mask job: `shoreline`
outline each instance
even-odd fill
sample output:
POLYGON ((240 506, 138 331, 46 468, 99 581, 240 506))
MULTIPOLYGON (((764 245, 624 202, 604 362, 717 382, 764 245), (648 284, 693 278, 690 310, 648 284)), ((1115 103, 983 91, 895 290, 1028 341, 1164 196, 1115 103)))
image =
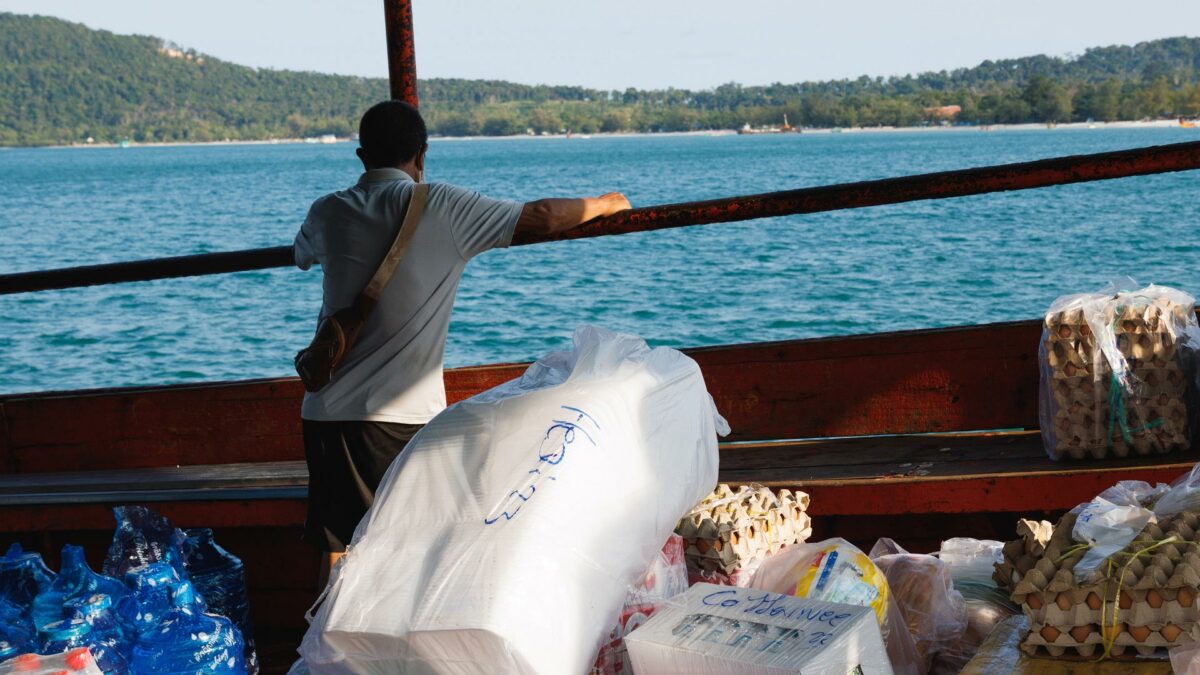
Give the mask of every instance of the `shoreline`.
MULTIPOLYGON (((805 129, 799 134, 769 131, 752 134, 756 136, 903 133, 956 133, 1010 131, 1045 131, 1111 129, 1150 129, 1181 128, 1177 119, 1165 120, 1101 122, 1076 122, 1057 124, 1034 123, 983 125, 936 125, 905 127, 856 127, 805 129)), ((123 145, 119 143, 83 143, 41 146, 1 146, 0 150, 25 149, 68 149, 215 146, 271 145, 299 144, 310 145, 330 145, 353 142, 351 138, 338 138, 333 141, 315 141, 303 138, 283 138, 277 139, 205 141, 133 142, 123 145)), ((456 142, 528 139, 586 140, 592 138, 633 138, 650 137, 729 136, 739 135, 735 129, 662 132, 599 132, 588 134, 523 134, 504 136, 430 136, 430 142, 456 142)))

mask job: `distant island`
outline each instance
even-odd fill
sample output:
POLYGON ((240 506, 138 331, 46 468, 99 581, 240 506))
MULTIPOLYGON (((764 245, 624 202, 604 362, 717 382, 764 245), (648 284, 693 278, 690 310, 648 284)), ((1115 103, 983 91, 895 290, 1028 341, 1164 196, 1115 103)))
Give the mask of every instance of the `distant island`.
MULTIPOLYGON (((609 91, 570 86, 524 85, 500 81, 432 79, 419 81, 423 112, 434 135, 451 136, 575 133, 692 131, 778 125, 786 115, 795 127, 820 128, 969 124, 973 125, 1131 120, 1200 117, 1200 38, 1178 37, 1125 46, 1096 47, 1074 58, 1039 56, 984 62, 975 67, 889 78, 863 76, 856 79, 748 86, 731 83, 700 91, 682 89, 609 91)), ((54 18, 0 13, 0 146, 133 142, 193 142, 351 135, 365 107, 388 96, 387 80, 245 67, 187 50, 155 37, 119 35, 54 18)))

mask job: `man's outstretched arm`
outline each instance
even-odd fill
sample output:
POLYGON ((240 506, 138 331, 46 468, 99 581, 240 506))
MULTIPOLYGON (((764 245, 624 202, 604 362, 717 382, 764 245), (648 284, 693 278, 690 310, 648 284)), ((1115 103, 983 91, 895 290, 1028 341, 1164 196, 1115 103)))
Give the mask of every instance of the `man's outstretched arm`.
POLYGON ((542 199, 524 204, 522 211, 516 224, 516 232, 528 235, 549 235, 569 229, 598 217, 607 216, 631 208, 629 201, 620 193, 614 192, 593 198, 556 198, 542 199))

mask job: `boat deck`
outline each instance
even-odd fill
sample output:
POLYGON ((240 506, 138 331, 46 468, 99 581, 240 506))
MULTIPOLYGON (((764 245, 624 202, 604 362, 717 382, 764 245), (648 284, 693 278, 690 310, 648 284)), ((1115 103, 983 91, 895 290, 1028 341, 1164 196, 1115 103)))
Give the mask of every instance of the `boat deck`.
MULTIPOLYGON (((1195 457, 1190 453, 1100 460, 1054 462, 1045 455, 1037 432, 1018 432, 931 434, 722 444, 720 481, 734 483, 758 482, 772 487, 804 490, 813 496, 812 515, 954 514, 961 513, 1062 510, 1086 500, 1118 480, 1168 481, 1187 471, 1195 457)), ((11 517, 0 521, 0 531, 28 530, 31 520, 45 531, 109 526, 111 505, 129 503, 256 502, 255 514, 240 514, 236 508, 213 526, 252 525, 256 526, 301 525, 308 478, 304 461, 266 462, 0 475, 0 504, 11 517)))

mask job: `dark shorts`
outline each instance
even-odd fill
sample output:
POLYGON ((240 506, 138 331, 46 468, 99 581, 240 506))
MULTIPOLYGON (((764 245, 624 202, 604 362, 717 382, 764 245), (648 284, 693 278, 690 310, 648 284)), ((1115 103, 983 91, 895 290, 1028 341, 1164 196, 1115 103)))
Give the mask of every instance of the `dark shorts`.
POLYGON ((309 473, 308 505, 304 539, 323 551, 342 552, 351 540, 354 530, 373 502, 375 490, 389 466, 423 425, 358 421, 327 422, 303 420, 303 431, 306 457, 309 473))

